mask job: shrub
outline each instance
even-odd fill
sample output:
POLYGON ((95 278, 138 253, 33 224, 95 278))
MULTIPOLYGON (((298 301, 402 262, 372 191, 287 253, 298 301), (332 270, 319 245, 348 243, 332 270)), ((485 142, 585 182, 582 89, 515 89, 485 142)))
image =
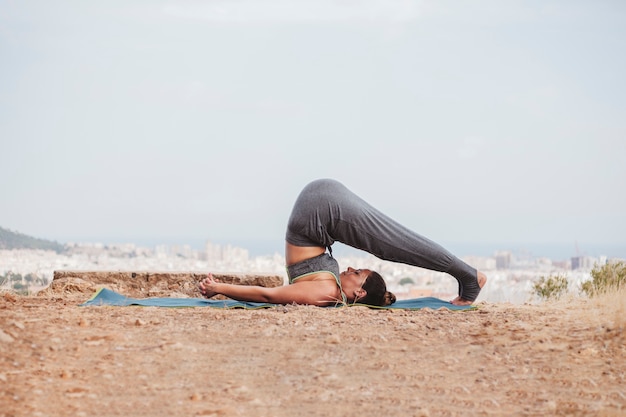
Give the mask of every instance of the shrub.
POLYGON ((558 274, 559 275, 553 275, 546 277, 542 276, 538 281, 533 284, 533 293, 544 300, 554 299, 558 299, 567 292, 569 284, 566 276, 558 274))
POLYGON ((406 285, 413 285, 414 283, 413 279, 412 279, 408 277, 404 277, 406 278, 402 278, 399 282, 399 285, 403 286, 406 285))
POLYGON ((610 262, 601 266, 596 264, 591 272, 592 279, 583 283, 581 286, 581 291, 591 297, 599 294, 618 291, 621 287, 626 287, 626 263, 622 261, 617 262, 610 262))

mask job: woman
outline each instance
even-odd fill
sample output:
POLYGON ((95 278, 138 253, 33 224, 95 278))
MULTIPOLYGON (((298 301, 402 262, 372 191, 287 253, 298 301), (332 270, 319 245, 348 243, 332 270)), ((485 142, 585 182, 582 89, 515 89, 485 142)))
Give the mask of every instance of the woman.
POLYGON ((373 207, 335 180, 323 179, 308 184, 302 191, 296 201, 288 223, 285 252, 289 285, 275 288, 226 284, 215 281, 211 274, 198 285, 200 290, 207 298, 219 294, 241 301, 265 302, 281 304, 293 303, 325 306, 340 303, 357 303, 380 306, 392 304, 396 297, 386 290, 386 285, 379 273, 365 269, 348 269, 340 274, 337 261, 332 257, 332 244, 337 241, 368 252, 382 259, 448 273, 457 279, 459 286, 459 296, 450 302, 457 305, 469 305, 475 300, 486 281, 486 276, 463 262, 439 245, 399 224, 373 207))

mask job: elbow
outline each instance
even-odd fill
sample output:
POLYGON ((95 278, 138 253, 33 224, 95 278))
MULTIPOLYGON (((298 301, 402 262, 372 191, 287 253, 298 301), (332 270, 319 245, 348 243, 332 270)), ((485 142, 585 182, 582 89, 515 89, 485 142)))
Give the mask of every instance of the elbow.
POLYGON ((266 303, 278 304, 282 304, 280 300, 275 296, 269 288, 262 288, 258 295, 259 302, 266 303))

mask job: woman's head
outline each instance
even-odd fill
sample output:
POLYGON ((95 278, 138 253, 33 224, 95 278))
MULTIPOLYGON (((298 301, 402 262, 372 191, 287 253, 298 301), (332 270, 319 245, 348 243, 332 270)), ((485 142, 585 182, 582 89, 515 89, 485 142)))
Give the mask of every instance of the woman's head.
POLYGON ((365 269, 361 270, 356 270, 349 267, 346 271, 341 274, 342 287, 347 297, 350 302, 378 306, 384 306, 392 304, 396 301, 395 295, 387 291, 386 284, 381 275, 376 272, 365 269))

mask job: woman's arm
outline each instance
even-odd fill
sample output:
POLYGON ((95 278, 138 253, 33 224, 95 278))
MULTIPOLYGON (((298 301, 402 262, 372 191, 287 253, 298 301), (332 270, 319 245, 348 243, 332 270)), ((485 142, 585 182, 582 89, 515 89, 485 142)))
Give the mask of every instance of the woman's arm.
POLYGON ((210 273, 199 285, 200 291, 208 298, 217 294, 221 294, 233 299, 241 301, 260 302, 264 302, 278 304, 291 304, 291 303, 322 306, 332 305, 337 301, 338 289, 337 285, 334 280, 310 281, 304 281, 285 286, 268 288, 266 287, 228 284, 217 282, 210 273))

